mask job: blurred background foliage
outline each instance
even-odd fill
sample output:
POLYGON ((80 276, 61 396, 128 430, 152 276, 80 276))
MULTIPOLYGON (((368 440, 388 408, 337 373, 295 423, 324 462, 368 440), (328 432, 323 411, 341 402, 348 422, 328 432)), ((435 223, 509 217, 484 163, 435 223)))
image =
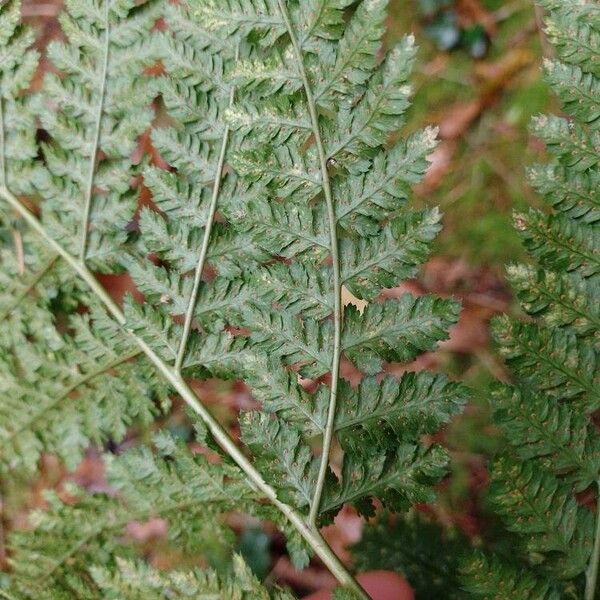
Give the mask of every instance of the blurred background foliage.
POLYGON ((392 0, 386 43, 392 45, 405 31, 413 31, 421 48, 414 77, 415 94, 409 128, 417 128, 424 124, 438 123, 443 141, 435 156, 433 168, 418 195, 422 202, 441 206, 445 213, 445 229, 439 240, 439 253, 447 257, 461 257, 476 265, 500 265, 524 257, 511 223, 511 210, 536 203, 535 194, 526 186, 523 169, 538 158, 544 149, 528 135, 528 125, 532 115, 549 109, 552 101, 540 73, 540 57, 546 47, 540 31, 541 14, 536 11, 532 0, 392 0))
MULTIPOLYGON (((459 553, 460 546, 505 544, 486 508, 487 463, 502 442, 491 424, 486 388, 493 378, 506 379, 505 370, 489 340, 489 323, 495 314, 517 311, 503 276, 506 263, 526 260, 512 221, 512 211, 541 204, 525 178, 526 168, 543 158, 544 146, 528 132, 529 121, 535 113, 560 110, 541 75, 541 58, 550 53, 542 29, 542 15, 531 0, 391 0, 385 45, 390 48, 401 36, 412 31, 420 48, 413 77, 414 100, 402 135, 432 123, 440 127, 440 142, 424 182, 415 190, 415 204, 442 208, 445 228, 436 243, 434 255, 419 278, 383 293, 391 298, 407 291, 418 295, 429 291, 458 297, 463 303, 462 317, 438 352, 424 355, 411 365, 388 364, 385 369, 392 374, 421 369, 441 370, 465 381, 474 389, 473 400, 463 415, 437 436, 452 450, 452 473, 441 485, 437 505, 418 507, 419 537, 424 531, 437 539, 444 536, 453 552, 459 553)), ((403 572, 417 589, 419 598, 440 598, 442 589, 455 578, 453 557, 429 557, 415 545, 414 556, 406 558, 397 548, 406 548, 415 521, 396 521, 390 526, 383 521, 369 527, 354 553, 359 569, 386 568, 403 572), (380 542, 383 537, 389 544, 383 549, 380 542), (433 566, 435 573, 429 577, 427 569, 433 566)), ((313 564, 301 574, 294 571, 286 555, 282 538, 273 528, 232 514, 231 523, 239 534, 237 548, 262 580, 290 585, 299 593, 312 592, 331 581, 324 568, 313 564)), ((93 449, 72 476, 52 456, 44 459, 38 481, 3 481, 2 525, 5 530, 22 527, 29 510, 44 503, 42 490, 61 486, 67 477, 87 489, 96 490, 106 485, 98 449, 93 449)), ((194 384, 203 399, 236 436, 238 410, 254 403, 243 383, 211 380, 194 384)), ((156 519, 144 524, 134 524, 127 530, 155 566, 164 567, 182 563, 180 552, 163 544, 164 528, 156 519)), ((24 18, 37 27, 39 49, 59 34, 56 17, 62 8, 61 0, 24 0, 24 18)), ((344 560, 351 560, 350 547, 360 541, 363 521, 346 509, 324 533, 344 560)), ((193 443, 193 433, 182 407, 176 403, 165 424, 174 434, 193 443)), ((123 276, 101 279, 117 299, 131 286, 123 276)), ((149 432, 133 430, 123 447, 148 438, 149 432)), ((227 562, 217 545, 212 551, 212 563, 227 562)), ((342 374, 351 381, 359 376, 345 364, 342 374)), ((147 136, 140 141, 140 153, 151 150, 147 136)), ((5 559, 0 530, 0 566, 5 559)))

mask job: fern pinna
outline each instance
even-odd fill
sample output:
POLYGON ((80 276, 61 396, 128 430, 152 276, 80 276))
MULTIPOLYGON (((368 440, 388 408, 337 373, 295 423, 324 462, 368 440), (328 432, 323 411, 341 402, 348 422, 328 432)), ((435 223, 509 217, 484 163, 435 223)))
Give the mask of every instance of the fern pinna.
POLYGON ((122 533, 127 521, 159 516, 169 522, 169 538, 191 554, 213 545, 231 549, 234 542, 230 529, 212 516, 236 509, 274 522, 287 534, 289 553, 298 567, 316 553, 342 584, 362 598, 364 593, 318 532, 345 504, 354 504, 363 515, 373 513, 372 496, 396 511, 430 499, 448 461, 442 447, 422 441, 458 412, 466 399, 464 389, 440 375, 407 372, 400 380, 376 377, 385 361, 409 362, 444 338, 460 310, 454 301, 425 296, 378 302, 379 291, 415 274, 440 226, 438 211, 406 208, 410 187, 422 177, 436 132, 423 130, 386 148, 389 135, 401 126, 411 90, 407 82, 415 50, 410 36, 379 61, 386 8, 384 0, 228 1, 195 0, 186 7, 154 0, 68 0, 60 22, 67 42, 52 42, 47 53, 58 73, 45 74, 42 92, 24 95, 38 55, 24 50, 33 40, 18 21, 18 4, 12 0, 1 5, 0 28, 6 60, 2 61, 2 183, 0 299, 2 471, 34 472, 41 453, 53 452, 73 468, 90 442, 120 441, 131 423, 148 424, 178 394, 195 414, 198 441, 221 453, 219 465, 193 455, 165 432, 156 434, 152 445, 107 458, 110 493, 90 495, 70 489, 68 499, 50 496, 48 510, 34 514, 31 529, 11 537, 11 583, 4 595, 13 598, 194 596, 198 590, 224 598, 269 596, 236 558, 225 575, 208 572, 159 573, 141 564, 122 533), (187 381, 208 376, 244 379, 262 408, 241 415, 242 448, 198 399, 187 381), (127 270, 144 296, 143 304, 127 297, 122 308, 103 289, 93 273, 127 270), (162 125, 152 128, 152 143, 169 168, 131 158, 139 135, 151 126, 158 105, 162 125), (339 377, 341 359, 348 360, 366 374, 356 389, 339 377), (342 304, 342 289, 368 302, 363 311, 342 304), (339 476, 330 467, 333 442, 344 451, 339 476), (140 202, 141 182, 152 193, 152 203, 140 202), (44 133, 35 144, 35 117, 44 133), (29 194, 26 205, 15 194, 29 194))
POLYGON ((510 266, 509 277, 528 320, 500 319, 495 323, 495 334, 514 379, 511 385, 498 386, 492 397, 496 422, 510 445, 492 466, 491 500, 494 507, 518 542, 511 559, 481 555, 466 568, 468 589, 478 598, 595 598, 600 554, 600 503, 597 496, 600 483, 600 439, 594 417, 600 406, 597 345, 600 262, 598 235, 600 164, 600 6, 594 1, 547 0, 543 4, 549 11, 545 29, 559 56, 544 63, 548 81, 562 101, 566 117, 540 116, 534 122, 533 133, 546 142, 552 162, 532 168, 529 179, 547 203, 547 211, 532 209, 514 219, 533 264, 510 266), (594 500, 584 501, 586 489, 592 491, 594 500))

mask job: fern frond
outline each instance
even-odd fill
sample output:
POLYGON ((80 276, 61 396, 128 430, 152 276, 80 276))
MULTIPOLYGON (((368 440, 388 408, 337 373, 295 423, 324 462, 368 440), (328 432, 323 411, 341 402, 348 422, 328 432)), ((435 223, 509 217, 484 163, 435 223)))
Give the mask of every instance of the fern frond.
POLYGON ((113 5, 107 0, 103 10, 82 11, 76 2, 67 3, 67 12, 61 15, 61 25, 67 37, 67 42, 52 42, 48 49, 48 56, 62 72, 62 77, 46 72, 42 94, 37 98, 36 111, 43 127, 52 139, 43 148, 47 169, 35 178, 36 187, 45 199, 43 218, 45 226, 69 251, 87 258, 96 269, 105 270, 115 261, 115 249, 126 240, 125 227, 132 218, 137 204, 137 196, 130 188, 130 158, 139 135, 148 128, 154 115, 149 103, 157 94, 155 82, 142 74, 144 68, 152 66, 156 59, 150 32, 160 14, 160 4, 153 0, 136 7, 113 5), (72 164, 65 170, 63 161, 67 155, 72 164), (136 89, 135 97, 131 98, 130 89, 136 89))
POLYGON ((396 512, 404 512, 414 504, 431 502, 436 498, 432 487, 445 473, 448 463, 448 456, 444 449, 436 445, 426 448, 410 444, 400 444, 389 456, 382 453, 372 453, 368 455, 346 454, 339 482, 329 478, 325 487, 322 510, 336 512, 345 504, 349 503, 355 506, 360 513, 370 517, 375 513, 370 498, 379 498, 385 506, 396 512))
POLYGON ((341 406, 336 418, 335 427, 341 446, 355 453, 367 452, 375 447, 382 448, 392 448, 399 441, 409 441, 417 442, 422 435, 435 432, 461 410, 467 399, 465 389, 458 384, 449 382, 446 378, 425 373, 409 373, 403 375, 399 382, 389 377, 379 382, 376 378, 366 377, 355 391, 347 384, 341 387, 341 406))
POLYGON ((566 111, 581 122, 594 130, 598 129, 600 117, 600 108, 597 103, 598 91, 600 87, 600 80, 591 73, 582 71, 578 66, 568 65, 559 61, 553 61, 547 60, 544 65, 548 81, 561 100, 566 111))
POLYGON ((534 209, 530 209, 527 214, 519 214, 515 216, 516 225, 522 237, 524 245, 533 258, 537 259, 542 266, 568 272, 579 271, 582 276, 586 278, 596 275, 600 272, 599 236, 597 227, 574 220, 563 214, 546 215, 534 209))
POLYGON ((588 130, 577 121, 573 122, 561 117, 542 115, 535 118, 532 123, 532 130, 546 145, 549 152, 557 157, 562 164, 576 172, 583 172, 593 167, 597 167, 599 162, 597 149, 600 143, 600 133, 588 130))
POLYGON ((290 206, 268 201, 263 198, 250 198, 244 206, 225 207, 225 212, 235 226, 241 231, 247 231, 254 243, 268 253, 286 258, 293 258, 299 255, 306 255, 307 262, 318 263, 325 258, 328 246, 328 236, 324 221, 326 217, 322 208, 294 204, 290 206))
POLYGON ((565 0, 541 0, 540 4, 547 6, 550 12, 546 20, 545 30, 551 42, 556 49, 562 62, 573 65, 577 65, 584 71, 600 77, 600 61, 597 50, 600 44, 600 20, 598 16, 597 9, 592 2, 585 1, 576 3, 565 0))
POLYGON ((377 304, 369 304, 361 314, 354 306, 347 306, 346 311, 345 328, 342 340, 343 351, 353 363, 367 374, 374 374, 380 371, 384 360, 389 361, 409 362, 421 353, 434 349, 438 342, 448 338, 448 327, 457 320, 460 308, 457 303, 430 296, 415 298, 408 293, 396 300, 377 304))
POLYGON ((280 492, 284 501, 292 503, 302 509, 310 506, 314 492, 316 480, 316 464, 313 458, 310 448, 302 438, 301 430, 277 418, 257 412, 244 414, 241 423, 243 440, 259 457, 257 463, 262 472, 266 473, 269 480, 280 492))
MULTIPOLYGON (((237 87, 233 105, 223 113, 233 133, 227 159, 233 170, 222 186, 219 205, 238 236, 243 234, 278 262, 258 268, 247 281, 256 294, 237 313, 224 311, 224 322, 233 318, 249 334, 247 351, 270 355, 271 361, 244 359, 246 377, 267 414, 246 415, 242 433, 254 452, 256 464, 276 471, 271 483, 288 498, 310 509, 310 520, 318 517, 321 492, 326 488, 329 499, 324 515, 336 510, 347 500, 359 504, 372 496, 413 485, 410 473, 401 483, 398 471, 408 469, 412 460, 439 476, 443 460, 420 455, 416 421, 410 421, 404 439, 391 410, 381 418, 389 418, 390 426, 376 445, 381 450, 374 469, 365 462, 352 438, 373 430, 362 408, 379 402, 377 387, 365 386, 362 394, 354 398, 357 420, 344 425, 343 412, 336 417, 336 400, 350 394, 338 380, 341 353, 371 375, 379 371, 384 360, 408 361, 436 346, 459 315, 455 303, 407 296, 397 301, 369 305, 362 315, 349 306, 342 317, 339 307, 342 283, 359 297, 371 300, 384 288, 412 276, 427 256, 429 245, 439 228, 438 211, 409 212, 403 209, 412 185, 421 179, 435 141, 435 130, 420 132, 386 150, 387 137, 401 125, 410 92, 407 80, 415 53, 413 38, 407 37, 380 64, 378 56, 387 3, 379 0, 360 2, 343 29, 345 1, 251 3, 245 10, 248 21, 242 25, 238 3, 195 3, 191 11, 211 34, 227 34, 232 46, 239 42, 242 56, 224 79, 237 87), (364 473, 364 483, 357 493, 335 493, 335 485, 348 486, 327 471, 329 450, 334 431, 345 440, 346 464, 364 473), (306 394, 288 371, 269 380, 265 375, 276 357, 287 368, 295 366, 303 377, 316 378, 330 373, 331 389, 321 384, 313 395, 306 394), (323 457, 314 459, 308 439, 323 434, 323 457), (390 449, 406 438, 416 444, 399 459, 390 449)), ((411 397, 422 397, 423 404, 435 402, 417 382, 407 378, 402 389, 408 405, 411 397)), ((452 415, 464 400, 442 393, 438 410, 452 415)), ((405 497, 426 497, 426 485, 417 493, 406 492, 405 497)), ((431 418, 430 427, 440 426, 447 418, 431 418)))
POLYGON ((524 460, 539 458, 546 468, 574 482, 576 491, 582 491, 595 482, 600 465, 600 441, 589 429, 588 420, 584 414, 572 411, 569 406, 554 399, 533 394, 526 387, 522 390, 500 387, 492 396, 496 409, 496 423, 514 445, 517 455, 524 460))
POLYGON ((494 327, 495 335, 501 345, 501 353, 521 384, 547 393, 561 400, 568 399, 572 400, 581 395, 585 398, 580 408, 590 413, 597 409, 599 400, 597 385, 599 376, 593 341, 579 338, 572 332, 561 329, 551 330, 547 328, 529 324, 511 322, 504 318, 498 320, 494 327))
POLYGON ((251 338, 261 351, 282 357, 287 364, 304 363, 300 371, 303 376, 311 378, 317 378, 329 370, 331 361, 331 349, 333 334, 330 322, 319 322, 309 319, 300 320, 292 315, 278 313, 269 311, 265 312, 263 307, 250 307, 245 308, 243 316, 244 322, 253 326, 251 338))
POLYGON ((382 288, 393 287, 400 280, 414 276, 418 268, 426 259, 429 254, 431 242, 439 231, 441 216, 437 210, 413 212, 408 211, 382 227, 378 235, 358 239, 346 238, 341 240, 342 258, 342 282, 357 298, 371 300, 379 294, 382 288))
POLYGON ((339 224, 350 231, 355 230, 361 236, 372 235, 379 230, 378 224, 388 215, 404 205, 410 193, 410 186, 420 181, 424 174, 427 166, 426 158, 436 145, 436 134, 434 129, 426 129, 398 142, 389 152, 380 152, 373 159, 372 163, 364 173, 350 174, 347 178, 334 180, 334 192, 339 198, 337 216, 339 224))
POLYGON ((102 567, 92 567, 90 571, 94 582, 106 597, 116 597, 126 600, 159 600, 167 597, 175 599, 194 598, 198 600, 292 600, 292 596, 285 592, 277 591, 271 594, 256 578, 240 556, 235 555, 233 573, 228 579, 220 578, 215 572, 196 569, 192 571, 174 571, 163 573, 143 563, 122 559, 116 559, 116 569, 112 570, 102 567))
MULTIPOLYGON (((365 91, 356 107, 352 109, 348 107, 339 111, 337 139, 333 135, 332 147, 327 149, 328 155, 348 168, 357 168, 361 163, 360 159, 354 166, 352 161, 369 155, 368 148, 378 148, 385 144, 389 135, 399 129, 403 123, 403 116, 409 105, 409 99, 412 89, 407 83, 416 51, 413 36, 403 37, 401 42, 390 51, 383 64, 370 78, 365 91)), ((423 151, 423 146, 418 144, 418 152, 423 151)))
POLYGON ((581 505, 577 493, 600 491, 599 437, 592 416, 598 407, 598 363, 596 291, 599 283, 599 256, 597 191, 600 157, 596 110, 600 97, 598 62, 600 58, 600 9, 595 1, 545 0, 541 3, 549 9, 545 30, 557 48, 558 60, 546 63, 547 79, 562 101, 568 117, 542 116, 535 119, 533 131, 545 141, 552 156, 551 163, 530 170, 530 180, 550 206, 548 213, 531 209, 514 219, 533 264, 511 266, 508 273, 524 310, 531 318, 526 323, 504 317, 495 321, 494 335, 513 377, 510 385, 498 385, 492 395, 496 423, 504 434, 508 447, 491 467, 491 499, 506 528, 517 535, 518 552, 511 557, 475 557, 465 570, 466 588, 477 597, 561 598, 570 595, 592 600, 596 594, 600 541, 600 517, 581 505))
POLYGON ((459 576, 460 560, 469 549, 469 542, 453 528, 445 527, 430 521, 417 511, 402 518, 384 513, 364 526, 362 538, 352 549, 353 557, 362 572, 379 569, 384 569, 400 573, 409 581, 417 597, 430 598, 446 598, 450 600, 464 600, 469 597, 463 589, 459 576))
MULTIPOLYGON (((317 106, 331 110, 338 102, 352 102, 365 91, 363 87, 377 67, 377 57, 381 44, 381 38, 384 32, 384 23, 387 12, 387 0, 368 0, 359 4, 346 26, 342 35, 335 46, 322 44, 330 52, 315 67, 317 71, 314 95, 317 106)), ((307 43, 308 69, 312 67, 311 55, 314 51, 313 46, 307 43)))
POLYGON ((571 326, 576 334, 581 336, 592 335, 600 328, 600 310, 594 300, 600 292, 597 288, 598 283, 593 279, 584 279, 575 275, 563 274, 523 265, 515 265, 508 268, 509 280, 517 293, 523 309, 534 318, 542 318, 550 328, 571 326))
POLYGON ((287 265, 277 263, 263 267, 251 280, 250 284, 256 297, 260 297, 270 304, 275 303, 284 310, 294 314, 302 313, 308 318, 319 319, 332 313, 333 307, 328 291, 330 279, 330 270, 327 265, 322 266, 298 262, 287 265))
POLYGON ((537 165, 529 171, 529 181, 546 199, 555 209, 566 214, 569 218, 580 219, 585 223, 596 223, 600 217, 600 202, 599 191, 600 174, 597 169, 582 173, 574 172, 558 165, 537 165))
POLYGON ((536 468, 531 462, 515 463, 502 459, 494 465, 491 492, 491 498, 499 514, 510 520, 509 529, 522 535, 528 552, 548 553, 546 558, 558 579, 566 579, 574 577, 585 570, 594 533, 593 517, 590 511, 578 505, 568 485, 563 485, 556 477, 540 468, 536 468), (559 554, 554 560, 553 552, 559 554))
POLYGON ((279 11, 275 0, 269 0, 258 2, 246 2, 242 0, 228 0, 222 3, 217 0, 210 0, 199 4, 196 10, 196 15, 205 28, 209 31, 217 31, 226 38, 234 34, 245 36, 252 34, 257 34, 261 45, 268 47, 285 33, 285 25, 279 11))
POLYGON ((22 275, 15 272, 15 259, 5 255, 6 261, 0 264, 0 279, 12 281, 2 296, 3 317, 0 323, 0 339, 4 350, 0 355, 0 385, 3 401, 0 405, 0 438, 2 449, 0 460, 3 470, 20 468, 27 472, 34 471, 42 452, 53 452, 62 458, 69 468, 74 468, 82 458, 82 453, 91 442, 102 443, 109 439, 118 441, 124 438, 128 426, 135 422, 146 424, 152 421, 160 402, 164 407, 168 402, 165 389, 147 363, 138 359, 141 351, 128 340, 122 339, 118 328, 92 301, 88 295, 65 285, 68 275, 56 256, 41 252, 35 254, 28 235, 25 239, 28 250, 26 265, 31 270, 22 275), (88 315, 70 315, 67 333, 61 331, 49 310, 49 304, 70 290, 72 301, 85 300, 91 311, 88 315))
POLYGON ((563 597, 563 591, 552 582, 548 581, 541 572, 536 573, 529 569, 523 568, 518 565, 497 557, 480 554, 462 564, 461 575, 466 589, 472 597, 488 600, 501 600, 505 598, 521 598, 525 600, 558 600, 563 597))

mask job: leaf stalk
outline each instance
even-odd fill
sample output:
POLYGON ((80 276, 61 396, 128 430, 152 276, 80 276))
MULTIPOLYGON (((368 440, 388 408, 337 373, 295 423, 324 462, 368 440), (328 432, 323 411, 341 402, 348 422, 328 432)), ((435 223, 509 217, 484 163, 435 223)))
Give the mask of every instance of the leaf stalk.
POLYGON ((287 29, 294 52, 295 60, 302 80, 311 121, 312 129, 319 159, 323 192, 327 208, 332 263, 334 307, 333 313, 334 329, 333 352, 331 370, 331 383, 327 417, 323 438, 321 459, 314 494, 309 513, 309 523, 315 529, 329 462, 329 458, 333 439, 338 390, 341 350, 342 317, 340 261, 336 225, 335 209, 327 165, 327 157, 325 152, 320 130, 317 110, 311 87, 302 58, 302 52, 297 38, 284 0, 278 0, 278 5, 287 29))

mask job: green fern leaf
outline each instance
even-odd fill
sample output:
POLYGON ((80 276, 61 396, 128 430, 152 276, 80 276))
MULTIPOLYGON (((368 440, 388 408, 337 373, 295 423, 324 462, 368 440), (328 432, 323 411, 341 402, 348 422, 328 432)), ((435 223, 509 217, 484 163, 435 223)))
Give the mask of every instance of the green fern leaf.
POLYGON ((600 312, 594 300, 598 295, 596 290, 597 282, 592 279, 585 280, 575 275, 568 275, 521 265, 516 265, 508 268, 508 273, 511 284, 518 294, 519 300, 524 310, 534 318, 543 318, 545 324, 551 328, 571 326, 575 333, 580 336, 593 335, 600 325, 600 312))
POLYGON ((367 456, 347 453, 345 457, 339 482, 329 478, 326 484, 322 507, 324 512, 332 511, 336 512, 342 506, 347 503, 353 504, 362 515, 372 516, 375 510, 369 498, 379 498, 384 505, 397 512, 405 511, 414 504, 434 501, 435 495, 431 487, 444 473, 447 467, 448 457, 445 451, 439 446, 433 446, 425 449, 413 444, 401 444, 388 456, 382 453, 372 453, 367 456))
POLYGON ((500 600, 511 597, 527 600, 558 600, 563 597, 562 590, 544 578, 543 573, 536 573, 529 569, 525 569, 496 557, 479 554, 463 564, 461 574, 467 590, 473 597, 488 600, 500 600))
POLYGON ((353 453, 367 452, 375 447, 392 449, 399 440, 416 442, 423 434, 437 432, 442 425, 448 422, 452 416, 460 411, 466 401, 465 389, 460 385, 449 382, 443 376, 436 376, 426 373, 407 373, 398 381, 388 377, 379 382, 375 377, 364 378, 356 391, 348 385, 343 385, 341 389, 341 407, 336 417, 335 428, 342 447, 353 453))
POLYGON ((572 411, 569 406, 552 399, 535 395, 527 390, 510 389, 502 387, 493 394, 493 401, 497 408, 496 423, 515 446, 516 453, 523 460, 541 458, 545 468, 574 482, 576 491, 582 491, 595 482, 600 465, 600 448, 598 439, 589 431, 587 418, 581 413, 572 411))
POLYGON ((151 1, 137 7, 105 4, 105 11, 98 10, 82 11, 77 2, 67 3, 67 12, 61 16, 61 24, 68 42, 52 42, 48 50, 49 57, 63 73, 63 77, 50 73, 45 76, 43 94, 38 97, 36 107, 42 125, 52 139, 43 148, 48 170, 36 177, 36 186, 45 199, 44 222, 55 238, 62 241, 69 251, 86 256, 96 268, 106 270, 115 259, 115 247, 125 241, 125 227, 132 217, 137 203, 136 194, 129 189, 130 157, 135 147, 137 136, 149 127, 154 114, 148 106, 157 92, 154 80, 141 74, 144 68, 154 64, 157 55, 152 50, 150 31, 160 15, 160 3, 151 1), (63 168, 66 155, 73 164, 67 169, 63 168), (137 89, 134 100, 129 93, 132 88, 137 89), (65 210, 65 203, 72 207, 70 211, 65 210))
POLYGON ((522 237, 524 245, 532 256, 539 261, 542 266, 570 272, 579 271, 583 277, 589 277, 600 273, 600 258, 598 250, 599 244, 597 227, 587 225, 560 214, 548 216, 531 208, 527 214, 516 215, 515 220, 518 229, 522 237))
POLYGON ((569 488, 553 476, 542 469, 534 467, 532 463, 514 464, 502 459, 494 465, 492 482, 491 497, 499 514, 505 517, 508 529, 523 535, 528 552, 548 552, 548 561, 552 560, 551 553, 559 553, 560 557, 553 566, 556 574, 559 578, 571 578, 584 571, 589 555, 590 541, 593 537, 593 518, 590 512, 578 505, 569 488))
POLYGON ((95 584, 107 598, 121 598, 125 600, 158 600, 167 597, 175 599, 194 598, 198 600, 291 600, 292 596, 284 592, 269 593, 253 575, 241 557, 234 557, 234 571, 229 579, 219 578, 216 573, 197 569, 187 572, 178 571, 162 573, 143 563, 117 559, 115 571, 102 567, 91 567, 90 572, 95 584))
POLYGON ((600 44, 600 21, 597 10, 593 2, 587 2, 573 3, 568 0, 541 0, 540 4, 546 5, 550 11, 546 24, 545 30, 551 42, 557 49, 560 59, 565 63, 578 66, 583 70, 596 76, 600 76, 600 62, 597 49, 600 44))
POLYGON ((0 164, 0 180, 4 186, 9 185, 18 193, 30 193, 32 189, 31 182, 35 172, 34 159, 37 154, 35 138, 35 117, 31 104, 31 99, 20 94, 29 87, 38 63, 39 53, 30 48, 34 40, 33 32, 28 28, 20 24, 20 10, 21 4, 19 0, 10 0, 0 5, 0 98, 1 108, 0 133, 2 150, 0 164))
POLYGON ((383 360, 389 361, 410 362, 420 353, 434 349, 438 341, 447 339, 448 327, 458 319, 459 307, 456 303, 429 296, 415 298, 408 293, 396 300, 389 300, 381 304, 369 304, 361 315, 356 307, 350 306, 346 308, 346 325, 342 341, 344 352, 355 365, 368 374, 375 374, 381 370, 383 360))
POLYGON ((594 1, 545 0, 541 3, 549 9, 545 27, 550 40, 557 48, 558 60, 546 62, 547 79, 562 101, 568 117, 542 116, 534 121, 534 132, 545 141, 553 158, 549 164, 535 167, 530 172, 531 182, 553 209, 547 213, 531 209, 514 220, 534 264, 509 267, 509 276, 525 312, 532 318, 526 323, 504 317, 495 321, 493 332, 512 375, 510 384, 498 385, 492 396, 495 419, 508 445, 491 468, 491 499, 506 528, 517 535, 514 556, 475 557, 464 569, 466 588, 477 597, 561 598, 571 596, 592 599, 597 591, 596 571, 600 541, 597 531, 599 517, 580 504, 577 494, 598 489, 600 475, 598 432, 591 415, 598 409, 597 305, 595 292, 599 283, 597 185, 600 155, 596 110, 600 96, 597 80, 600 55, 600 10, 594 1))
POLYGON ((501 351, 511 369, 522 383, 561 399, 572 399, 582 394, 585 400, 581 407, 587 412, 593 412, 597 407, 599 401, 597 384, 598 380, 598 367, 593 344, 584 339, 579 338, 572 332, 559 329, 553 331, 547 328, 542 328, 535 325, 511 322, 507 319, 499 319, 494 326, 496 337, 502 346, 501 351))
POLYGON ((43 322, 48 313, 46 308, 31 306, 22 309, 28 319, 19 332, 12 330, 10 342, 14 355, 2 356, 0 363, 0 387, 4 400, 0 408, 1 415, 0 438, 3 449, 0 458, 4 469, 22 468, 29 472, 35 471, 42 452, 53 452, 63 459, 68 468, 75 469, 90 442, 102 443, 108 439, 119 441, 125 437, 127 426, 135 422, 148 425, 157 411, 156 400, 164 405, 168 404, 165 391, 148 365, 137 359, 141 351, 120 339, 118 328, 100 311, 93 313, 93 324, 88 316, 73 316, 70 320, 70 335, 61 334, 52 322, 43 322), (154 394, 162 389, 159 397, 154 394))
POLYGON ((342 278, 345 286, 358 298, 370 300, 376 297, 384 287, 393 287, 399 280, 414 277, 418 266, 426 260, 430 250, 430 243, 440 229, 440 213, 436 210, 420 212, 410 212, 398 217, 383 227, 378 235, 358 239, 346 238, 341 241, 342 258, 342 278))
POLYGON ((103 561, 107 569, 115 566, 115 556, 129 556, 132 549, 123 534, 131 520, 143 522, 155 516, 168 520, 170 540, 186 551, 201 551, 204 544, 231 545, 232 537, 227 528, 205 518, 238 506, 251 510, 257 496, 239 476, 237 468, 225 465, 212 465, 204 458, 192 455, 168 435, 162 434, 155 440, 162 457, 155 457, 148 448, 135 449, 117 458, 108 458, 108 481, 119 493, 117 498, 106 494, 84 495, 79 491, 71 490, 78 502, 66 504, 54 495, 49 495, 50 511, 39 511, 32 516, 33 530, 21 532, 12 536, 13 587, 28 597, 53 598, 45 593, 46 586, 54 585, 65 593, 72 589, 72 584, 82 578, 90 567, 103 561))
POLYGON ((384 513, 365 526, 362 538, 352 549, 353 556, 362 572, 381 569, 398 572, 406 578, 418 597, 427 599, 444 598, 451 600, 463 600, 469 597, 463 589, 459 576, 460 559, 469 549, 468 541, 457 531, 430 521, 423 515, 416 511, 402 518, 384 513))
POLYGON ((600 217, 600 202, 599 191, 600 175, 597 169, 582 173, 574 172, 561 166, 549 164, 535 167, 529 170, 529 180, 539 193, 545 197, 552 207, 574 219, 580 219, 585 223, 596 223, 600 217))
POLYGON ((545 61, 545 68, 548 80, 560 98, 566 110, 581 122, 589 126, 593 130, 598 128, 600 117, 600 108, 597 102, 598 90, 600 86, 600 80, 591 73, 586 73, 576 66, 569 65, 556 61, 545 61))

